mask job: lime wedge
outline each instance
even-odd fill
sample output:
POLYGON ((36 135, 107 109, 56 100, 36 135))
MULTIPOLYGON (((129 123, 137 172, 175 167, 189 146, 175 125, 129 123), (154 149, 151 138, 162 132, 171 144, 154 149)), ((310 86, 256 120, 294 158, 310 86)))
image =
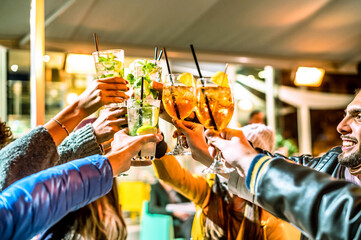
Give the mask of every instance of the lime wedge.
POLYGON ((142 135, 154 133, 157 133, 157 128, 149 125, 144 125, 146 126, 143 126, 137 129, 136 134, 138 135, 142 135))

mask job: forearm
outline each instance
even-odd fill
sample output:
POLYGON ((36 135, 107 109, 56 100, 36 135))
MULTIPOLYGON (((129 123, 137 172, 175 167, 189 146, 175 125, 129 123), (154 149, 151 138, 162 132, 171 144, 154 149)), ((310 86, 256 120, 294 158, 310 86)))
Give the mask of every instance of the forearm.
POLYGON ((251 179, 255 180, 248 181, 247 185, 254 194, 257 202, 261 207, 277 216, 290 222, 296 225, 310 237, 314 239, 322 239, 326 237, 334 239, 359 239, 361 236, 361 213, 359 210, 361 207, 361 188, 351 183, 343 181, 338 181, 330 179, 328 175, 314 171, 308 168, 291 164, 280 158, 266 160, 262 169, 251 170, 248 174, 252 175, 251 179))
POLYGON ((54 142, 51 136, 45 128, 41 125, 24 136, 9 144, 0 151, 0 191, 1 191, 11 184, 20 179, 53 166, 60 159, 54 142))
POLYGON ((15 183, 1 193, 0 198, 0 232, 3 239, 21 239, 25 236, 29 238, 51 226, 68 213, 77 209, 87 204, 109 192, 112 186, 112 180, 113 176, 111 166, 106 158, 102 156, 97 155, 90 157, 75 161, 46 170, 23 179, 15 183))
POLYGON ((75 159, 79 159, 85 157, 97 154, 102 154, 102 150, 97 142, 92 125, 88 124, 80 129, 72 133, 58 146, 58 150, 60 157, 59 161, 56 163, 57 165, 62 164, 75 159))
POLYGON ((87 114, 80 106, 79 108, 79 101, 76 101, 65 108, 54 117, 58 122, 51 120, 44 125, 44 126, 48 131, 54 140, 55 144, 58 146, 68 135, 67 131, 70 133, 79 124, 81 120, 88 116, 88 112, 87 114), (62 128, 59 124, 60 122, 66 129, 66 130, 62 128))

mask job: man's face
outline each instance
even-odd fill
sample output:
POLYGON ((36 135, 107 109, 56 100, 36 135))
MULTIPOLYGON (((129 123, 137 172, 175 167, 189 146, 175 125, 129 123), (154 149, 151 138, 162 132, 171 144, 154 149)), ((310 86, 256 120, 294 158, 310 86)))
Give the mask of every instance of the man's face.
POLYGON ((264 114, 261 112, 258 113, 253 115, 252 118, 249 119, 249 124, 253 124, 258 123, 264 124, 264 114))
POLYGON ((348 167, 355 167, 361 164, 361 91, 353 100, 348 106, 345 112, 345 116, 342 120, 337 127, 337 131, 341 134, 341 138, 343 142, 342 147, 342 152, 339 156, 338 159, 341 165, 348 167))

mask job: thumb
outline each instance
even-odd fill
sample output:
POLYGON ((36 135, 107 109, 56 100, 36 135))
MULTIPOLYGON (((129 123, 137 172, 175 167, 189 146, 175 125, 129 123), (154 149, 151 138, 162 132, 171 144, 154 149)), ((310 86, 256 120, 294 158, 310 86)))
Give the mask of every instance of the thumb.
POLYGON ((182 122, 181 120, 173 119, 172 119, 174 126, 182 133, 187 136, 188 136, 188 131, 190 131, 189 128, 186 127, 183 123, 187 122, 185 121, 182 122))
POLYGON ((150 142, 157 142, 162 140, 162 137, 159 137, 158 134, 147 134, 143 135, 139 135, 138 138, 138 142, 142 144, 143 144, 150 142))
POLYGON ((162 92, 163 90, 163 84, 159 82, 153 81, 152 81, 151 85, 152 89, 156 90, 157 91, 162 92))
POLYGON ((222 151, 227 144, 228 140, 226 140, 220 137, 219 133, 213 130, 207 130, 205 133, 206 136, 209 141, 210 144, 215 147, 222 151))

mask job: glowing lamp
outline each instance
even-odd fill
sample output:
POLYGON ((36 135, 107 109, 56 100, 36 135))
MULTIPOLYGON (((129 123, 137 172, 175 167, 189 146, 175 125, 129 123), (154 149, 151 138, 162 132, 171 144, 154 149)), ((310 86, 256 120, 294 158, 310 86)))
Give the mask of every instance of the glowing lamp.
POLYGON ((321 85, 325 72, 325 70, 320 68, 310 67, 299 67, 297 70, 295 80, 294 82, 296 86, 307 86, 318 87, 321 85))
POLYGON ((91 55, 81 54, 69 54, 67 57, 66 61, 66 65, 65 69, 67 73, 74 74, 95 74, 95 66, 93 57, 91 55))

